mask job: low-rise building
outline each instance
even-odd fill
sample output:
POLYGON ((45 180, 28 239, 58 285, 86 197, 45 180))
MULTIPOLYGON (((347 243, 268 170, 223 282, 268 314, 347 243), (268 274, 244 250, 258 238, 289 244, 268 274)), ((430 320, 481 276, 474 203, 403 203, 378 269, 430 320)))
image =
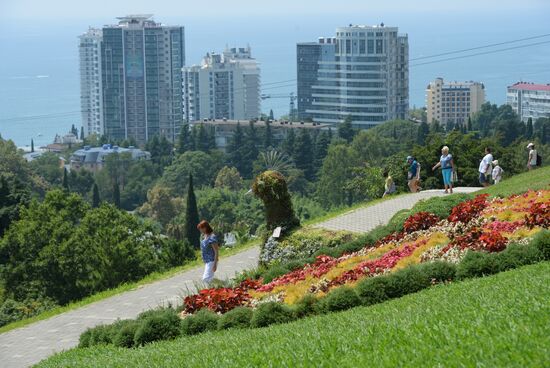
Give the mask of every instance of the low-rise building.
MULTIPOLYGON (((191 125, 203 124, 207 127, 214 127, 216 143, 216 147, 224 151, 239 124, 244 130, 251 123, 247 120, 205 119, 201 121, 196 121, 191 125)), ((332 125, 312 122, 295 122, 279 120, 269 121, 272 131, 274 144, 275 143, 281 142, 286 136, 291 129, 306 129, 314 131, 316 130, 329 129, 332 125)), ((266 127, 266 122, 262 121, 255 121, 254 123, 257 128, 262 128, 266 127)))
POLYGON ((466 123, 469 117, 481 109, 481 105, 485 102, 485 92, 483 83, 471 81, 467 82, 444 82, 443 78, 438 78, 427 86, 426 93, 427 121, 431 123, 435 120, 442 124, 455 123, 463 124, 466 123))
POLYGON ((532 83, 518 82, 511 86, 507 87, 507 104, 509 104, 518 115, 523 122, 527 122, 530 117, 534 121, 540 118, 550 117, 550 84, 536 84, 532 83))
POLYGON ((150 160, 150 153, 134 147, 124 148, 107 144, 106 144, 101 147, 93 147, 87 146, 74 152, 70 159, 70 168, 77 171, 81 169, 85 169, 96 172, 102 169, 105 162, 106 157, 115 153, 122 154, 126 154, 133 160, 150 160))

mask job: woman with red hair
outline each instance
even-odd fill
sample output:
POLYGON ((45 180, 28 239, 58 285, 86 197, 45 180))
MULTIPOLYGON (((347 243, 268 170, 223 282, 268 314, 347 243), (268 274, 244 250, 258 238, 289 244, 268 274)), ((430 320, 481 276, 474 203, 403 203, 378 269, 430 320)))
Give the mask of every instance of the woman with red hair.
POLYGON ((217 269, 219 250, 219 245, 217 237, 214 233, 212 228, 207 221, 203 220, 196 226, 203 236, 203 238, 201 241, 201 251, 202 259, 205 264, 205 267, 203 276, 203 280, 206 284, 210 284, 214 278, 214 274, 217 269))

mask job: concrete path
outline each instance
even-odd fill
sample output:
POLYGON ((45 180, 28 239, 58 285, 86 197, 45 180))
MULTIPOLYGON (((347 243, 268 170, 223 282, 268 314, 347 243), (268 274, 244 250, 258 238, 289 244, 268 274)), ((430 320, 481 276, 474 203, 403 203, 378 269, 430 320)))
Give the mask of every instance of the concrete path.
MULTIPOLYGON (((386 224, 394 214, 401 210, 412 208, 417 201, 437 196, 445 196, 443 190, 426 190, 421 192, 407 195, 403 195, 369 206, 357 209, 315 225, 315 227, 331 230, 345 230, 353 232, 362 233, 367 232, 382 224, 386 224)), ((455 193, 470 193, 478 190, 482 188, 464 188, 454 188, 455 193)))
MULTIPOLYGON (((53 317, 24 327, 0 334, 0 367, 11 368, 26 367, 35 364, 53 354, 77 346, 80 334, 88 328, 100 324, 107 324, 119 319, 135 318, 141 312, 170 302, 179 304, 188 290, 194 291, 196 282, 202 278, 202 266, 179 274, 168 279, 155 282, 141 287, 53 317)), ((387 223, 392 216, 400 210, 410 208, 421 199, 444 195, 442 191, 423 191, 421 193, 399 196, 368 207, 357 209, 314 226, 335 230, 348 230, 356 232, 366 232, 381 224, 387 223)), ((233 277, 236 272, 257 266, 259 248, 252 248, 221 260, 217 277, 221 279, 233 277)), ((472 192, 479 188, 457 188, 456 192, 472 192)))

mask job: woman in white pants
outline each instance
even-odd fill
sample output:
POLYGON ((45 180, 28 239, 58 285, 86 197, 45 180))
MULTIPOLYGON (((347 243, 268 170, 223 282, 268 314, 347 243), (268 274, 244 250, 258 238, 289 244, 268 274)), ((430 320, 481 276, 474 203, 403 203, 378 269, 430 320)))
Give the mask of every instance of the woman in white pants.
POLYGON ((203 280, 206 284, 210 284, 214 278, 214 274, 217 269, 219 250, 219 246, 217 237, 214 233, 212 228, 207 221, 204 220, 199 223, 197 227, 204 237, 201 241, 201 253, 202 259, 205 264, 205 267, 203 276, 203 280))

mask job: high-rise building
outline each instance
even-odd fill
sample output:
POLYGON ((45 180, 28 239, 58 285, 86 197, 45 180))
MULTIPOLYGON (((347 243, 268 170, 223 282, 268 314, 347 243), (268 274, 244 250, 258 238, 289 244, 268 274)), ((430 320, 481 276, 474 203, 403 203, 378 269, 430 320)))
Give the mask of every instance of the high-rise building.
MULTIPOLYGON (((310 114, 315 122, 336 124, 350 117, 354 126, 367 128, 392 119, 405 119, 408 114, 409 95, 408 72, 408 37, 398 33, 398 27, 387 27, 381 24, 374 26, 353 25, 337 28, 334 40, 334 57, 318 60, 317 80, 311 87, 311 107, 306 109, 306 114, 310 114)), ((298 100, 303 99, 298 92, 298 100)), ((310 98, 306 94, 305 99, 310 98)))
POLYGON ((116 139, 134 139, 140 145, 155 136, 165 136, 170 140, 174 140, 183 121, 181 79, 181 69, 185 64, 185 51, 184 28, 180 26, 166 26, 152 20, 152 15, 130 15, 118 18, 119 24, 104 26, 102 30, 101 62, 103 97, 103 106, 104 132, 108 137, 116 139))
POLYGON ((481 105, 485 102, 485 94, 484 85, 479 82, 444 82, 443 78, 437 78, 427 86, 426 93, 427 121, 431 123, 435 120, 442 124, 446 124, 450 123, 455 124, 465 124, 470 116, 481 109, 481 105))
POLYGON ((550 84, 536 84, 532 83, 518 82, 511 86, 507 87, 507 104, 511 105, 523 122, 527 122, 530 117, 534 122, 539 118, 546 117, 550 117, 550 84))
POLYGON ((297 100, 298 104, 297 109, 297 116, 299 120, 313 120, 313 116, 306 111, 312 109, 313 95, 313 87, 317 82, 318 71, 320 62, 325 60, 327 61, 334 60, 335 43, 335 39, 331 38, 319 38, 318 42, 306 42, 297 44, 297 100))
POLYGON ((103 120, 103 106, 102 91, 101 68, 101 53, 102 31, 99 29, 90 28, 87 32, 79 36, 80 81, 81 95, 81 108, 82 124, 85 136, 92 134, 102 135, 104 131, 103 120))
POLYGON ((183 102, 184 120, 189 121, 208 119, 221 119, 248 120, 258 118, 260 114, 260 69, 258 63, 251 55, 250 47, 245 48, 233 48, 225 50, 222 54, 214 53, 209 53, 202 59, 202 64, 183 68, 182 72, 183 78, 183 102))

